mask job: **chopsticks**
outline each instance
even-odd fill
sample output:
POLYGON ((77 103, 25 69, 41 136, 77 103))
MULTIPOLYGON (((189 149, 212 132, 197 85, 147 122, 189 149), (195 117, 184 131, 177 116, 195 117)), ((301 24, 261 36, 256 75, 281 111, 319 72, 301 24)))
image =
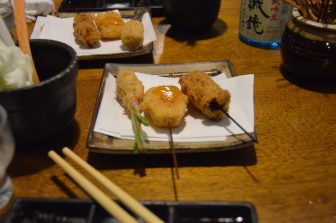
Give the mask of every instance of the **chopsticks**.
MULTIPOLYGON (((88 180, 80 173, 73 167, 65 161, 65 160, 52 150, 48 152, 48 156, 52 159, 70 176, 91 196, 107 211, 116 218, 119 222, 132 223, 139 222, 125 211, 116 203, 92 183, 88 180)), ((68 148, 64 147, 62 151, 66 156, 77 164, 89 173, 96 180, 104 186, 108 190, 112 193, 125 205, 136 214, 140 217, 146 222, 151 223, 163 223, 163 221, 119 187, 98 171, 93 167, 83 160, 77 155, 68 148)))

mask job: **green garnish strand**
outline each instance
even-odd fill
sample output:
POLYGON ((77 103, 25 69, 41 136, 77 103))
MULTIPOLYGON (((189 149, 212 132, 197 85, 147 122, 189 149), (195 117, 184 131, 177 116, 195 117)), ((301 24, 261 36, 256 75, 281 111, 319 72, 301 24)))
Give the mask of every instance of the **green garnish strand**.
POLYGON ((135 153, 143 152, 145 141, 143 137, 143 133, 141 128, 141 124, 148 126, 149 124, 148 120, 141 115, 139 110, 136 107, 132 106, 131 112, 132 126, 135 137, 135 140, 133 148, 135 153))

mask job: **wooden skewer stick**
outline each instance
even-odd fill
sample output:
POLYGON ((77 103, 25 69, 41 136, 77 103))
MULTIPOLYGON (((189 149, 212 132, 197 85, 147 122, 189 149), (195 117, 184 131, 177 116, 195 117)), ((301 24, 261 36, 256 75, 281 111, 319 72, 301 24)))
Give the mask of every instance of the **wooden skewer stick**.
POLYGON ((28 55, 31 58, 33 70, 33 82, 35 83, 39 83, 39 79, 36 71, 30 47, 28 34, 26 21, 25 4, 25 0, 13 0, 14 6, 14 15, 16 27, 16 31, 19 44, 20 47, 24 54, 28 55))
POLYGON ((226 112, 223 108, 221 109, 228 118, 234 122, 237 126, 243 130, 245 134, 249 136, 253 142, 257 143, 257 139, 255 138, 242 127, 239 123, 228 114, 228 112, 226 112))
POLYGON ((179 171, 177 159, 174 143, 172 133, 172 129, 173 128, 169 127, 169 141, 172 154, 174 166, 176 174, 177 179, 181 178, 179 176, 179 171))
POLYGON ((234 118, 230 116, 228 112, 225 111, 223 107, 219 104, 218 103, 218 102, 214 100, 215 101, 212 101, 209 105, 210 109, 213 110, 220 110, 231 120, 242 130, 243 130, 244 133, 250 137, 253 142, 257 143, 257 139, 254 137, 243 128, 234 118))

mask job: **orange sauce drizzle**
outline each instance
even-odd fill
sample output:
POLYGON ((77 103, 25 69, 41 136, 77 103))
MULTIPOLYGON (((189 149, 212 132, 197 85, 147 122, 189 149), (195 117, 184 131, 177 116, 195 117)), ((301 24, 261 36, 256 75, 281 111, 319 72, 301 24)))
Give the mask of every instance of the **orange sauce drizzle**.
POLYGON ((164 100, 173 102, 176 98, 182 94, 180 90, 175 86, 160 86, 155 89, 155 94, 158 94, 162 96, 160 97, 164 100))

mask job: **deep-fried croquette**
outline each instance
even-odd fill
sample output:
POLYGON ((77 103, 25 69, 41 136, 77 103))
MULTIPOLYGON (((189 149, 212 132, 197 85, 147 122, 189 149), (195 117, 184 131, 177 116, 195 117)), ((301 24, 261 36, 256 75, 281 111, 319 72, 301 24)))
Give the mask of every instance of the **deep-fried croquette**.
POLYGON ((88 13, 84 13, 86 14, 79 14, 75 16, 73 25, 75 38, 80 42, 86 47, 93 47, 97 46, 98 43, 101 38, 101 35, 93 20, 93 15, 88 13))
POLYGON ((96 24, 97 25, 103 39, 120 39, 121 37, 121 30, 125 23, 121 17, 118 13, 111 11, 107 11, 109 12, 105 12, 99 13, 97 14, 94 19, 96 24))
POLYGON ((141 102, 144 96, 144 87, 141 81, 138 79, 133 71, 128 69, 124 69, 119 72, 117 76, 116 83, 116 93, 117 97, 120 101, 124 108, 125 108, 130 111, 132 106, 132 102, 136 100, 139 102, 141 102))
POLYGON ((126 22, 124 26, 121 31, 121 39, 123 44, 130 49, 135 49, 143 44, 144 36, 144 30, 143 25, 140 21, 136 20, 131 20, 127 22, 126 22))
POLYGON ((182 88, 182 92, 187 95, 191 103, 207 117, 214 120, 221 120, 224 116, 224 112, 219 109, 214 109, 212 106, 214 102, 216 105, 221 107, 224 111, 228 111, 230 100, 230 95, 229 91, 223 89, 210 77, 206 73, 200 72, 192 72, 186 75, 185 75, 180 78, 179 82, 182 88))
POLYGON ((149 117, 155 126, 163 128, 174 128, 178 126, 181 122, 186 113, 188 100, 187 96, 182 93, 176 86, 160 86, 156 87, 153 87, 146 91, 141 107, 142 111, 149 117))

